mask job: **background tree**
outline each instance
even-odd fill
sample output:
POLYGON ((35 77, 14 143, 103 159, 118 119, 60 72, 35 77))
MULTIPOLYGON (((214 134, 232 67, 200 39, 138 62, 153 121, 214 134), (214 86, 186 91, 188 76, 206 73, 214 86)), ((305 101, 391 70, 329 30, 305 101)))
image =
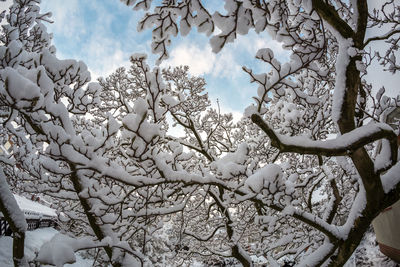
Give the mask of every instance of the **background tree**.
MULTIPOLYGON (((0 68, 3 75, 7 66, 18 66, 20 61, 24 61, 26 53, 40 51, 44 45, 50 46, 48 42, 50 35, 46 32, 46 28, 42 22, 48 21, 49 14, 39 14, 38 1, 19 1, 10 7, 9 12, 6 17, 6 23, 1 26, 0 42, 1 46, 0 57, 1 59, 0 68)), ((28 227, 23 213, 19 208, 10 189, 10 183, 14 192, 20 190, 19 186, 21 182, 13 176, 13 167, 17 163, 13 155, 5 151, 1 151, 0 160, 0 210, 7 222, 13 232, 13 261, 15 266, 27 266, 27 261, 24 254, 24 250, 25 232, 28 227)), ((10 116, 12 116, 12 109, 4 102, 4 98, 1 97, 0 104, 0 115, 1 127, 0 140, 1 144, 13 143, 14 137, 14 133, 5 132, 5 124, 10 123, 10 116)), ((24 105, 23 95, 12 95, 12 97, 21 101, 20 106, 24 105)), ((5 91, 4 77, 2 75, 1 91, 5 91)), ((6 11, 4 10, 0 15, 0 23, 4 19, 6 11)), ((10 82, 7 79, 6 83, 10 82)))

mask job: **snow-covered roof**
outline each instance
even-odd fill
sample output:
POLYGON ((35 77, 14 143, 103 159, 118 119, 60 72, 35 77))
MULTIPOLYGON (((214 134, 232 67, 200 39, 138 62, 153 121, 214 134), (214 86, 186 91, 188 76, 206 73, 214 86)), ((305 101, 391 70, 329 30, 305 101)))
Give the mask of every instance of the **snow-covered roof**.
MULTIPOLYGON (((32 201, 24 197, 14 194, 14 198, 15 198, 18 205, 22 211, 23 211, 26 218, 29 219, 41 217, 57 217, 57 215, 54 209, 48 207, 37 202, 32 201)), ((0 214, 0 218, 2 216, 1 212, 0 214)))

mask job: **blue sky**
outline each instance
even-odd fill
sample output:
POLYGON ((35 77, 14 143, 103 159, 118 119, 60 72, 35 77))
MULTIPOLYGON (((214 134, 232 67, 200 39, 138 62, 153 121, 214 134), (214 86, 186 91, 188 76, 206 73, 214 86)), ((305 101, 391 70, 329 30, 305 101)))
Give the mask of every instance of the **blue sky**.
MULTIPOLYGON (((122 66, 129 67, 129 56, 134 53, 148 53, 150 66, 154 66, 157 56, 151 54, 150 46, 151 36, 151 31, 137 32, 137 24, 144 13, 133 11, 118 0, 42 0, 41 6, 42 12, 52 11, 54 23, 48 25, 48 30, 54 34, 53 42, 57 49, 57 55, 61 58, 71 58, 84 61, 92 73, 92 79, 102 76, 106 76, 118 67, 122 66)), ((241 66, 251 67, 256 72, 266 71, 266 66, 253 58, 257 50, 263 47, 268 47, 272 49, 275 55, 283 61, 288 59, 288 52, 283 50, 280 44, 270 39, 266 34, 258 35, 253 32, 245 36, 239 36, 235 42, 227 45, 219 54, 212 53, 207 37, 193 29, 189 35, 183 38, 179 37, 174 39, 169 49, 170 57, 167 61, 163 62, 161 66, 189 65, 192 74, 205 77, 209 94, 214 105, 218 97, 222 112, 232 112, 238 119, 243 111, 252 101, 251 97, 256 94, 256 85, 250 84, 248 75, 242 71, 241 66)), ((398 85, 400 81, 400 75, 394 75, 377 71, 381 68, 377 65, 372 67, 373 71, 368 74, 369 79, 374 82, 377 90, 384 84, 393 95, 398 94, 398 85)), ((370 9, 379 7, 380 0, 369 0, 370 9)), ((218 9, 214 3, 224 3, 220 0, 205 1, 214 9, 218 9)), ((370 31, 373 36, 377 31, 370 31)), ((0 6, 5 5, 0 2, 0 6)))
MULTIPOLYGON (((150 46, 151 36, 151 31, 137 32, 137 24, 143 13, 132 10, 124 5, 118 0, 42 0, 41 9, 46 12, 51 10, 54 23, 48 26, 50 32, 54 33, 54 43, 57 49, 57 53, 60 58, 72 58, 84 61, 92 73, 92 77, 106 76, 120 66, 129 66, 129 56, 134 53, 147 53, 149 57, 149 64, 154 67, 156 56, 151 54, 150 46)), ((266 35, 258 35, 253 32, 244 37, 240 37, 234 43, 227 46, 218 54, 212 53, 207 37, 193 29, 189 36, 175 38, 170 48, 170 58, 160 66, 166 66, 189 65, 192 74, 205 77, 207 82, 207 90, 215 106, 217 97, 224 112, 233 112, 237 118, 252 101, 251 97, 256 91, 256 85, 250 84, 248 75, 242 71, 241 66, 251 67, 260 72, 265 70, 266 66, 257 62, 254 57, 257 50, 269 45, 277 55, 284 57, 288 56, 279 43, 273 41, 266 35)))

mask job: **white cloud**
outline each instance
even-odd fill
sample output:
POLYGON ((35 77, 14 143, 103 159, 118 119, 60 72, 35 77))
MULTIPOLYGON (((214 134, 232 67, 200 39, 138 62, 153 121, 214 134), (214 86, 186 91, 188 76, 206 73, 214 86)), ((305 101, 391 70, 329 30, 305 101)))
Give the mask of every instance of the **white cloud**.
MULTIPOLYGON (((210 96, 212 101, 219 97, 221 112, 234 114, 234 120, 239 120, 242 115, 242 108, 251 102, 252 90, 254 86, 249 84, 249 79, 247 75, 241 68, 242 65, 259 66, 263 69, 265 68, 265 63, 260 62, 254 58, 257 51, 261 48, 268 47, 272 49, 277 57, 282 61, 286 61, 289 56, 289 52, 283 49, 281 44, 271 39, 265 34, 259 35, 253 32, 249 36, 239 37, 234 43, 230 43, 223 48, 218 54, 213 53, 209 44, 207 38, 198 38, 190 40, 185 40, 170 50, 170 58, 161 64, 162 67, 171 66, 188 65, 190 73, 195 76, 208 75, 207 79, 211 82, 213 87, 209 89, 210 96)), ((257 71, 261 70, 257 67, 257 71)))
MULTIPOLYGON (((243 116, 243 112, 233 109, 227 106, 222 103, 219 103, 219 107, 221 114, 224 114, 231 113, 233 117, 233 121, 236 122, 238 122, 243 116)), ((218 110, 218 106, 216 102, 213 102, 211 106, 216 109, 218 110)))
POLYGON ((216 59, 216 55, 211 51, 211 47, 207 45, 202 48, 195 44, 191 43, 182 43, 170 52, 170 58, 165 61, 161 64, 162 67, 173 66, 186 65, 190 67, 190 74, 197 76, 211 73, 216 59))
POLYGON ((235 76, 234 74, 241 70, 241 69, 236 57, 241 55, 235 55, 233 49, 223 49, 220 53, 216 54, 212 52, 211 47, 208 43, 195 43, 190 41, 188 42, 183 42, 170 51, 170 58, 165 61, 161 64, 162 67, 171 66, 188 65, 190 74, 197 76, 209 74, 215 77, 231 77, 235 76))
POLYGON ((103 54, 99 51, 95 51, 101 55, 101 57, 95 58, 91 55, 88 55, 92 58, 88 60, 89 69, 91 73, 92 81, 100 77, 105 77, 109 75, 119 67, 125 67, 125 68, 129 67, 130 63, 128 59, 128 55, 127 55, 120 49, 114 49, 108 54, 103 54))
POLYGON ((244 36, 239 36, 236 42, 235 48, 238 49, 245 50, 254 57, 257 51, 262 48, 269 48, 273 50, 275 56, 280 57, 288 57, 290 51, 283 49, 282 44, 275 40, 271 39, 271 37, 266 33, 257 34, 252 30, 248 35, 244 36))
POLYGON ((129 54, 123 46, 124 40, 118 39, 114 36, 115 34, 111 29, 111 25, 114 19, 118 19, 114 13, 109 11, 103 6, 95 3, 88 5, 77 0, 69 0, 64 6, 60 1, 46 0, 43 3, 43 10, 50 10, 53 14, 52 18, 55 22, 50 26, 50 30, 55 32, 55 38, 60 37, 67 39, 68 43, 72 40, 72 45, 63 47, 63 51, 58 50, 57 54, 62 58, 72 58, 84 61, 87 65, 91 73, 92 81, 101 76, 105 77, 110 74, 117 68, 123 66, 129 66, 129 54), (90 22, 84 20, 84 16, 90 16, 90 22))
POLYGON ((55 22, 51 26, 52 31, 60 33, 67 37, 78 41, 80 37, 86 33, 86 26, 85 28, 83 9, 79 0, 68 0, 68 4, 62 4, 61 5, 59 1, 48 0, 41 2, 41 11, 51 11, 52 15, 51 19, 55 22))
POLYGON ((236 76, 238 72, 242 72, 240 63, 238 61, 238 57, 241 57, 240 53, 235 52, 233 49, 226 49, 218 53, 217 56, 216 60, 214 64, 214 67, 212 75, 215 76, 220 76, 228 78, 232 78, 236 76))
POLYGON ((122 50, 122 45, 120 40, 116 40, 111 36, 107 35, 107 32, 99 27, 90 36, 88 40, 84 45, 84 55, 86 56, 85 60, 89 67, 92 72, 92 78, 97 78, 101 76, 105 77, 113 72, 116 68, 124 66, 125 67, 129 66, 129 54, 128 54, 122 50))

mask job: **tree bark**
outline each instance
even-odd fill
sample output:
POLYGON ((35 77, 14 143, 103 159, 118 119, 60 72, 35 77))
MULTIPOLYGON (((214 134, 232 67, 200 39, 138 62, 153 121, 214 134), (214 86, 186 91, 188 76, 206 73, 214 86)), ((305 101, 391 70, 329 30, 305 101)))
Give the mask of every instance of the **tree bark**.
MULTIPOLYGON (((353 253, 361 241, 365 233, 375 217, 385 208, 393 204, 399 199, 399 195, 389 198, 384 192, 380 176, 375 172, 374 163, 363 146, 352 153, 350 157, 362 180, 362 185, 365 189, 367 202, 361 216, 357 218, 347 238, 339 243, 338 251, 335 259, 328 266, 340 266, 344 265, 353 253)), ((358 55, 351 58, 346 70, 346 88, 341 111, 341 115, 337 123, 341 134, 347 133, 355 129, 355 110, 358 93, 362 90, 362 85, 359 71, 356 66, 356 61, 363 59, 358 55)), ((368 10, 367 1, 361 0, 357 0, 357 13, 359 14, 356 28, 349 37, 349 24, 344 27, 343 23, 336 11, 332 11, 332 7, 318 0, 313 0, 314 6, 319 14, 333 26, 345 38, 351 37, 355 48, 362 50, 364 46, 364 40, 366 31, 368 15, 368 10), (334 16, 334 18, 328 16, 334 16)))
MULTIPOLYGON (((88 220, 89 224, 93 231, 99 241, 105 238, 105 236, 102 230, 97 222, 96 217, 91 211, 91 207, 87 199, 80 196, 79 193, 83 191, 82 184, 81 186, 80 180, 77 173, 76 167, 73 163, 69 163, 70 167, 72 171, 70 178, 71 181, 79 199, 81 205, 88 220)), ((103 248, 108 256, 113 267, 120 267, 121 263, 117 261, 113 263, 113 254, 112 247, 107 246, 103 248)))
POLYGON ((13 262, 15 267, 24 267, 29 266, 24 256, 24 250, 25 232, 27 229, 27 225, 24 214, 20 209, 12 193, 9 188, 2 168, 0 166, 0 211, 9 225, 13 233, 13 262))

